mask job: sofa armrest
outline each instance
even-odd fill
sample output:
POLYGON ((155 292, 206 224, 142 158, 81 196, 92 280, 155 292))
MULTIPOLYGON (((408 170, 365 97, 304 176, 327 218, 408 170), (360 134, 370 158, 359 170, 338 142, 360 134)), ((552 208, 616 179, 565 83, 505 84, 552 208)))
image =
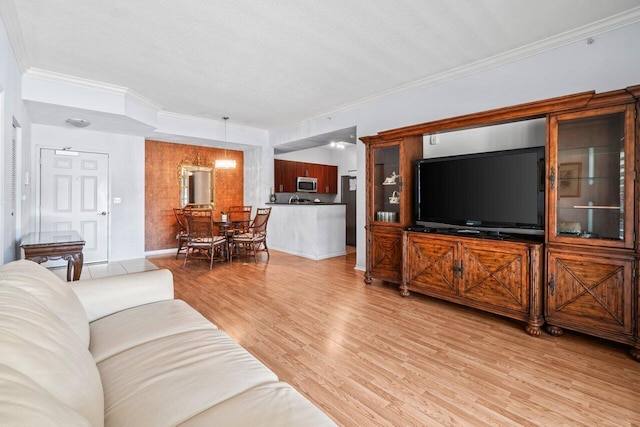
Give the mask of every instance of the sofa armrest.
POLYGON ((120 311, 137 306, 154 302, 174 299, 173 275, 169 270, 163 269, 108 277, 70 282, 71 287, 77 295, 85 310, 89 321, 90 322, 114 313, 120 311))

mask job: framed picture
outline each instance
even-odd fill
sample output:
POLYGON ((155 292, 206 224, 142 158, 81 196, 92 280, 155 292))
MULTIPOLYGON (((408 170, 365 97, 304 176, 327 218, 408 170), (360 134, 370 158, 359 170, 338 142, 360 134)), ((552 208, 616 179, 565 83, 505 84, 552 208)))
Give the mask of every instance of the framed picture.
POLYGON ((582 164, 578 162, 574 163, 564 163, 559 165, 558 174, 558 197, 579 197, 581 188, 581 168, 582 164))

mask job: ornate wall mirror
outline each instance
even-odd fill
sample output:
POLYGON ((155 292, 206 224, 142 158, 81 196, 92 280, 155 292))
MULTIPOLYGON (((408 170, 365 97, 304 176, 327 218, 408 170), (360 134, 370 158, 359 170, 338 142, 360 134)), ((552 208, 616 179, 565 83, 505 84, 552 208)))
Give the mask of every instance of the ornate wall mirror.
POLYGON ((186 159, 182 161, 178 164, 178 178, 180 185, 180 207, 188 206, 213 208, 214 202, 214 182, 213 167, 203 166, 198 152, 194 161, 186 159))

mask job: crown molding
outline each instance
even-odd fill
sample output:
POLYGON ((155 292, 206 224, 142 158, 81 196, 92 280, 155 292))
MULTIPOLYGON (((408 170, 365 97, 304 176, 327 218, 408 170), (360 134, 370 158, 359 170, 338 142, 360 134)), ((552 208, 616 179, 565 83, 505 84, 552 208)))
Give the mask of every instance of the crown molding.
MULTIPOLYGON (((163 117, 168 119, 172 119, 190 121, 198 122, 209 125, 220 126, 224 128, 225 124, 224 120, 217 120, 195 116, 162 110, 158 112, 158 117, 163 117)), ((268 130, 263 128, 253 127, 245 125, 228 122, 227 124, 229 128, 246 129, 252 131, 268 132, 268 130)))
POLYGON ((630 25, 640 21, 640 6, 621 13, 536 42, 459 67, 448 70, 425 78, 362 98, 339 107, 335 109, 318 114, 313 117, 274 128, 271 130, 280 130, 314 120, 324 119, 339 113, 354 109, 370 103, 386 99, 405 93, 424 89, 428 87, 487 70, 569 44, 610 31, 630 25))
POLYGON ((20 73, 23 74, 29 67, 30 62, 19 20, 13 1, 6 1, 0 9, 0 18, 4 25, 9 42, 20 73))
POLYGON ((126 97, 139 104, 145 107, 158 111, 162 110, 162 106, 154 102, 134 91, 126 87, 115 85, 56 72, 31 67, 24 73, 23 77, 70 85, 91 90, 96 90, 126 97))

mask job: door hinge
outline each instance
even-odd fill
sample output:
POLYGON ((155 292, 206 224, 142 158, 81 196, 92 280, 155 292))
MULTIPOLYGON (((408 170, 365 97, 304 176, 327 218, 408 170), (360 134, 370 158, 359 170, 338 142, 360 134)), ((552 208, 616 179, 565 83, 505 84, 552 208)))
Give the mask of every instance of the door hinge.
POLYGON ((555 182, 556 178, 555 173, 555 167, 551 167, 550 175, 549 179, 550 181, 550 189, 553 190, 555 189, 555 182))

